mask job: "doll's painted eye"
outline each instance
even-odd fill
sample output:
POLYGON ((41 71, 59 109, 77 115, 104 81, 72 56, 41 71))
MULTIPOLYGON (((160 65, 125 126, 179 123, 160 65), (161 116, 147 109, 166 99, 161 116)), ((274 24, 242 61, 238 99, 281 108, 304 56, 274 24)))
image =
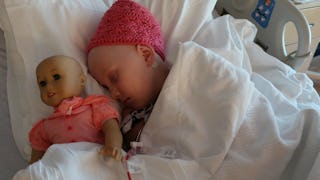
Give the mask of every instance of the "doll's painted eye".
POLYGON ((58 74, 54 74, 53 76, 54 80, 58 80, 62 77, 58 74))
POLYGON ((47 85, 47 82, 45 81, 40 81, 39 84, 42 88, 43 87, 47 85))

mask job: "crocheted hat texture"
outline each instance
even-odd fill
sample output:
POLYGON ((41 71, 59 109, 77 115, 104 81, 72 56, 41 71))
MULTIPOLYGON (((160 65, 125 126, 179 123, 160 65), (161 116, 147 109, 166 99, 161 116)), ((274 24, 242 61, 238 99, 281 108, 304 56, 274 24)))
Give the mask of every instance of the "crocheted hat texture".
POLYGON ((89 43, 87 49, 87 53, 89 53, 91 49, 98 46, 109 45, 124 45, 122 44, 131 45, 135 45, 140 44, 152 47, 154 48, 156 52, 162 59, 164 61, 165 57, 164 52, 164 42, 162 33, 161 28, 159 24, 155 18, 148 9, 137 3, 131 0, 117 0, 105 13, 101 20, 95 33, 89 43))

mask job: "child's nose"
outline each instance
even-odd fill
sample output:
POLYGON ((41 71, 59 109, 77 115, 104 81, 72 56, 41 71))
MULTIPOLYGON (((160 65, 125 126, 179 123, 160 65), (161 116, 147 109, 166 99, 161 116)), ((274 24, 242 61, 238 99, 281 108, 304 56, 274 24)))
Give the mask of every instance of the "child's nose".
POLYGON ((112 98, 118 100, 120 100, 120 92, 114 87, 112 88, 110 88, 110 93, 112 98))

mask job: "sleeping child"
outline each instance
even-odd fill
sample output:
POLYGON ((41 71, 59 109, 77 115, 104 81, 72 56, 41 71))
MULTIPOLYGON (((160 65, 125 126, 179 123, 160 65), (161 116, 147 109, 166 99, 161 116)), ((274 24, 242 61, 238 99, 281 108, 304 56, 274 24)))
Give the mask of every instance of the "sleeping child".
POLYGON ((122 144, 122 137, 119 126, 119 114, 112 100, 106 96, 98 95, 91 95, 84 98, 80 97, 86 82, 86 78, 79 63, 70 57, 59 55, 50 57, 45 59, 37 66, 36 70, 37 80, 40 92, 41 99, 45 104, 54 108, 54 113, 36 123, 29 133, 29 138, 32 148, 32 152, 30 164, 35 162, 42 158, 42 157, 50 145, 60 143, 66 143, 86 141, 95 143, 104 144, 103 148, 99 151, 102 156, 110 156, 117 160, 121 160, 122 156, 121 148, 122 144))
POLYGON ((139 137, 160 91, 169 72, 169 66, 165 63, 164 46, 164 41, 160 25, 148 9, 133 1, 129 0, 118 0, 105 13, 98 27, 87 48, 89 73, 96 79, 98 83, 108 89, 112 96, 114 98, 124 105, 125 109, 123 115, 124 119, 121 125, 121 129, 124 136, 124 144, 123 148, 126 150, 130 149, 130 141, 139 141, 139 137))
MULTIPOLYGON (((307 179, 308 173, 312 172, 314 164, 318 164, 314 172, 319 172, 319 139, 320 135, 319 126, 319 99, 306 76, 297 73, 276 59, 266 54, 252 42, 253 37, 247 38, 254 30, 250 24, 250 28, 243 27, 243 21, 233 20, 228 16, 215 20, 215 24, 208 23, 209 27, 218 27, 209 25, 220 25, 226 33, 208 34, 212 31, 203 31, 207 38, 221 34, 221 38, 216 38, 226 42, 225 46, 219 46, 211 50, 193 42, 181 42, 175 63, 169 73, 169 68, 165 62, 164 43, 160 26, 153 15, 146 8, 131 0, 117 0, 106 12, 102 18, 95 33, 91 39, 87 48, 89 72, 97 82, 110 91, 111 95, 127 108, 133 110, 127 114, 122 114, 124 118, 121 125, 125 146, 131 141, 142 141, 146 148, 153 148, 146 154, 154 154, 179 160, 166 161, 165 166, 157 166, 162 161, 146 164, 146 175, 153 170, 159 174, 165 171, 163 167, 169 167, 172 179, 179 177, 183 179, 307 179), (155 102, 155 108, 148 122, 149 115, 155 102), (238 34, 233 34, 234 30, 239 30, 238 34), (249 64, 248 69, 241 67, 249 64), (233 37, 225 41, 228 36, 233 37), (309 105, 309 101, 316 102, 309 105)), ((162 177, 157 179, 171 179, 162 177)))

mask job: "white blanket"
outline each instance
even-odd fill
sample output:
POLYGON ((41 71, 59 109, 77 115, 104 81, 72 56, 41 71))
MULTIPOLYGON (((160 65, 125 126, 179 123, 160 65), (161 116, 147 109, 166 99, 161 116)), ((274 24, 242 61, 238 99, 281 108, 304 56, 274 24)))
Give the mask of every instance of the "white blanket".
MULTIPOLYGON (((229 16, 223 16, 205 25, 199 35, 189 42, 182 42, 175 53, 168 56, 176 59, 148 122, 143 131, 141 138, 147 154, 135 156, 127 162, 132 165, 131 172, 134 179, 260 179, 319 179, 320 163, 320 102, 319 97, 312 86, 312 82, 305 74, 297 73, 277 59, 268 55, 253 43, 255 28, 249 22, 242 20, 235 20, 229 16)), ((126 171, 122 165, 111 160, 105 161, 98 157, 97 151, 98 145, 87 143, 78 143, 74 144, 55 145, 50 148, 43 159, 29 167, 18 172, 14 179, 127 179, 126 171)))

